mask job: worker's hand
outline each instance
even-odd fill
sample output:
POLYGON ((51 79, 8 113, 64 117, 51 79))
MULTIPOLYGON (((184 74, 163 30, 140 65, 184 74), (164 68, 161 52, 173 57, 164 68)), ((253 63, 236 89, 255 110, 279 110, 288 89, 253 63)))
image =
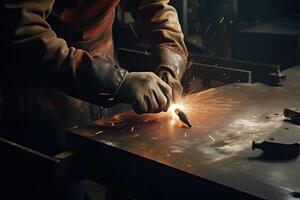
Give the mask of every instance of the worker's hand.
POLYGON ((158 74, 159 77, 172 88, 172 102, 175 103, 177 102, 182 95, 183 91, 180 81, 176 79, 172 76, 170 72, 166 71, 162 70, 164 71, 160 71, 158 74))
POLYGON ((169 107, 172 96, 172 91, 171 87, 159 78, 158 76, 151 72, 132 72, 127 74, 123 83, 118 93, 117 98, 120 102, 132 104, 133 108, 136 112, 140 114, 147 113, 157 113, 163 111, 167 111, 169 107))

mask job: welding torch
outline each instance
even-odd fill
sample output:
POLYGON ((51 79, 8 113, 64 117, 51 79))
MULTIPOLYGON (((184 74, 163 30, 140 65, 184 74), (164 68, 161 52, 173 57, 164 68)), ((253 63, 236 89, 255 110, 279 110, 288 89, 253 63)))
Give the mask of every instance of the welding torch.
MULTIPOLYGON (((181 122, 188 126, 190 129, 192 126, 187 116, 180 108, 177 108, 174 110, 176 114, 179 118, 181 122)), ((173 89, 176 88, 175 91, 180 91, 179 93, 177 92, 179 94, 174 93, 174 89, 173 92, 173 97, 177 97, 182 94, 182 88, 180 84, 180 82, 174 81, 178 84, 174 84, 173 82, 173 87, 172 87, 173 89)), ((162 77, 162 81, 163 80, 170 85, 170 81, 169 77, 167 73, 164 73, 162 77)), ((174 99, 174 100, 176 104, 177 98, 174 99)))
POLYGON ((189 120, 187 116, 181 109, 177 108, 175 110, 176 115, 178 116, 181 121, 182 122, 190 128, 192 127, 192 125, 189 120))

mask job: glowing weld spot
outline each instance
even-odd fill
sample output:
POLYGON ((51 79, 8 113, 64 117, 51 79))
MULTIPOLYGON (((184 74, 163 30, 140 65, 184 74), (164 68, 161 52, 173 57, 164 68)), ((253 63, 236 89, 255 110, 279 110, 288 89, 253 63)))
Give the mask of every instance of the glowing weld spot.
POLYGON ((172 126, 175 126, 176 122, 175 118, 174 120, 173 118, 170 122, 171 127, 172 126))

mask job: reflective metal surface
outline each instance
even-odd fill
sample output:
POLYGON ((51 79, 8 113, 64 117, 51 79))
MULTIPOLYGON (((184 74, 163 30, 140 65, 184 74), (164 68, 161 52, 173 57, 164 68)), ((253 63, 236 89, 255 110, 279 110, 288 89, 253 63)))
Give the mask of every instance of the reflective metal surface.
MULTIPOLYGON (((88 138, 85 142, 87 146, 89 140, 110 146, 114 149, 129 152, 133 154, 185 172, 253 195, 265 199, 295 199, 295 192, 300 192, 300 159, 284 160, 264 160, 259 157, 261 152, 251 150, 252 140, 261 140, 272 137, 273 134, 280 135, 287 139, 291 136, 285 132, 288 131, 293 134, 292 139, 296 142, 300 142, 300 126, 294 125, 286 121, 283 112, 284 108, 300 107, 300 67, 295 67, 284 72, 289 78, 283 87, 272 87, 261 84, 232 84, 221 87, 219 95, 226 99, 232 99, 240 104, 231 109, 208 113, 207 116, 194 117, 191 122, 193 127, 189 129, 171 125, 168 119, 146 120, 141 116, 132 115, 130 120, 123 117, 122 121, 126 121, 121 128, 102 126, 103 122, 99 121, 89 127, 71 129, 71 134, 88 138)), ((193 109, 203 109, 196 107, 193 109)))

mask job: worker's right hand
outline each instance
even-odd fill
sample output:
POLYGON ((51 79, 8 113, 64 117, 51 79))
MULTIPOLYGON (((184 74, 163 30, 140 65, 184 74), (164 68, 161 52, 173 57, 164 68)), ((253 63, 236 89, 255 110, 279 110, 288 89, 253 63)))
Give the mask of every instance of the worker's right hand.
POLYGON ((157 113, 163 111, 167 111, 169 107, 170 102, 172 98, 172 91, 171 87, 159 78, 158 76, 151 72, 132 72, 127 74, 121 87, 118 93, 117 98, 120 102, 127 103, 131 104, 135 112, 140 114, 149 113, 157 113))

